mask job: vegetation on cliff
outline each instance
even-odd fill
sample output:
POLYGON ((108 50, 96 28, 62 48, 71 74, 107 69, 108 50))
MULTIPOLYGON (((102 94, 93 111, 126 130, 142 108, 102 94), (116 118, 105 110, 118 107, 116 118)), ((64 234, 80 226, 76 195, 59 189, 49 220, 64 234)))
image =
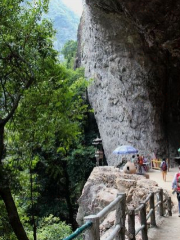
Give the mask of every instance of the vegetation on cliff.
POLYGON ((91 140, 95 135, 94 131, 87 135, 89 107, 86 101, 85 94, 87 83, 84 78, 82 69, 73 70, 59 64, 56 52, 53 48, 53 37, 55 33, 50 22, 42 18, 48 9, 48 0, 39 1, 34 6, 22 4, 22 0, 9 0, 0 2, 0 12, 1 20, 0 27, 1 31, 0 42, 0 146, 0 206, 1 210, 0 223, 0 239, 14 240, 39 239, 60 239, 73 230, 65 224, 71 224, 74 229, 76 225, 74 219, 77 207, 77 199, 84 184, 94 164, 94 150, 91 144, 91 140))

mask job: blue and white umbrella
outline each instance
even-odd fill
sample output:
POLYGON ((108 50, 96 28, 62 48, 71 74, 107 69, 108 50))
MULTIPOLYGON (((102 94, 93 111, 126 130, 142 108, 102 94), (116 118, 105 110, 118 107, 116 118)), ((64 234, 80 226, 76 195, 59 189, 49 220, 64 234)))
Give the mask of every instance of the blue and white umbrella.
POLYGON ((129 154, 138 153, 138 150, 133 147, 129 145, 123 145, 118 147, 112 152, 115 154, 123 154, 121 155, 125 154, 129 154))

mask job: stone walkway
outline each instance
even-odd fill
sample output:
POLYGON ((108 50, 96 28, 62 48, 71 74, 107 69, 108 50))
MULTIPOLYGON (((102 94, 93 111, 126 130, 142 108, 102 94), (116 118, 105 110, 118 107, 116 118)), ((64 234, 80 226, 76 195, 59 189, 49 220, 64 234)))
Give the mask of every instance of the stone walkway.
POLYGON ((154 180, 159 183, 157 184, 168 191, 171 197, 174 204, 173 212, 173 216, 171 217, 161 217, 157 228, 154 228, 150 229, 149 234, 149 240, 179 240, 180 238, 180 217, 178 217, 178 210, 176 194, 172 195, 171 185, 174 175, 178 170, 177 168, 170 169, 170 172, 167 173, 167 180, 165 183, 162 179, 161 172, 157 170, 152 170, 149 172, 150 178, 150 179, 154 180))
POLYGON ((177 212, 175 215, 174 213, 172 217, 163 218, 165 219, 161 222, 161 225, 156 228, 151 230, 149 234, 149 240, 179 240, 180 238, 180 216, 179 218, 177 212))

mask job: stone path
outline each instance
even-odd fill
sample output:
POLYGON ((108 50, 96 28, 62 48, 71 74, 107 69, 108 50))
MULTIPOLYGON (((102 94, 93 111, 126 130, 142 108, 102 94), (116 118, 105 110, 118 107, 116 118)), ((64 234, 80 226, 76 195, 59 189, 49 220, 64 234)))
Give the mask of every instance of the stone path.
POLYGON ((178 211, 176 195, 175 194, 173 195, 171 194, 172 190, 171 189, 171 185, 174 175, 178 170, 177 168, 170 169, 170 172, 167 173, 167 180, 165 183, 162 179, 162 176, 160 171, 156 170, 152 170, 149 172, 150 178, 150 179, 154 180, 159 183, 157 184, 168 191, 171 197, 174 204, 173 212, 173 216, 171 217, 161 217, 157 228, 152 228, 149 232, 149 240, 179 240, 180 238, 180 217, 178 217, 178 211))
POLYGON ((156 229, 152 229, 150 232, 149 236, 149 240, 179 240, 180 238, 180 216, 179 218, 177 212, 175 215, 174 213, 172 217, 168 217, 163 220, 160 226, 159 225, 156 229))

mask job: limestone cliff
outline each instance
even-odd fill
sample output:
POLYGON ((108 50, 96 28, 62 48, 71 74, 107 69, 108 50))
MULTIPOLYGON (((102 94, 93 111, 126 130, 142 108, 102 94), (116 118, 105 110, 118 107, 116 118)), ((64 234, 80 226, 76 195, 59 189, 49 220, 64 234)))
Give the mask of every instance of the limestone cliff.
POLYGON ((117 157, 111 153, 118 145, 125 144, 130 144, 137 148, 143 154, 150 155, 154 152, 160 157, 170 154, 171 156, 176 155, 175 151, 178 147, 180 124, 180 83, 179 79, 180 71, 179 52, 180 44, 180 1, 160 0, 147 1, 143 0, 86 0, 84 3, 84 10, 79 29, 78 37, 79 39, 79 64, 85 67, 85 74, 87 78, 95 79, 89 88, 88 93, 89 100, 94 110, 95 116, 103 143, 103 145, 109 165, 116 165, 117 157))

